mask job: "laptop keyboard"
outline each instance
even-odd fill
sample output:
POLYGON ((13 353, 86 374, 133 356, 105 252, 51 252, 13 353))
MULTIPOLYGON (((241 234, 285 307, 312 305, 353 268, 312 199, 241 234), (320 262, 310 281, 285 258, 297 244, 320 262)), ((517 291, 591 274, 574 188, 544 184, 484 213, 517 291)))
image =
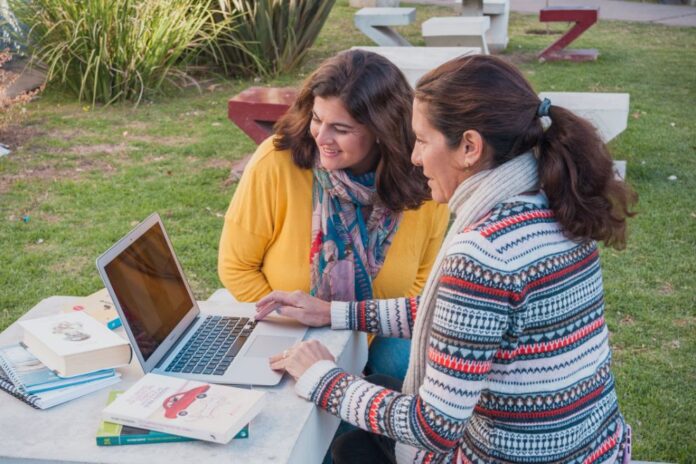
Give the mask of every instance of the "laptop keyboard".
POLYGON ((169 372, 201 374, 206 375, 222 375, 230 365, 255 326, 256 321, 241 317, 210 316, 206 319, 165 370, 169 372))

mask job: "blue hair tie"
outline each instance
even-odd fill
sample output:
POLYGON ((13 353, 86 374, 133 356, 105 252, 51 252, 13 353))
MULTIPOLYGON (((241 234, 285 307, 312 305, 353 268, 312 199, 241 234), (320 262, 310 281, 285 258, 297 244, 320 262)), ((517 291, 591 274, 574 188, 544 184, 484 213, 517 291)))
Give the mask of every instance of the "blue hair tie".
POLYGON ((539 106, 537 110, 537 116, 540 117, 548 117, 551 104, 551 102, 548 98, 544 98, 539 105, 539 106))

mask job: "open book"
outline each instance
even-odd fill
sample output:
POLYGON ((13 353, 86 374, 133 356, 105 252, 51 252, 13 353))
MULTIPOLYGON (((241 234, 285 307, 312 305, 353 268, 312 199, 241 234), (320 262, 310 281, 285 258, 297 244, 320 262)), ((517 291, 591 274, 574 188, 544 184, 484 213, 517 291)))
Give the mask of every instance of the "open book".
POLYGON ((102 419, 111 422, 219 443, 228 443, 263 407, 266 401, 266 393, 257 391, 194 381, 148 373, 103 410, 102 419))

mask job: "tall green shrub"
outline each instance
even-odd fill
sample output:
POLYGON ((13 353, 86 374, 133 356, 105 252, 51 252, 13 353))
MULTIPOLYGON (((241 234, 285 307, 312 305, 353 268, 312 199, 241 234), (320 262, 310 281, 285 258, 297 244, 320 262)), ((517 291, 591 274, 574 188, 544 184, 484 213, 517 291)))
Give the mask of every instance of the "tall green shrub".
POLYGON ((223 58, 229 70, 235 74, 249 74, 272 75, 290 71, 299 65, 319 34, 336 0, 218 0, 218 8, 222 11, 221 18, 229 20, 228 25, 220 36, 219 43, 223 58))
POLYGON ((160 91, 165 82, 184 77, 183 71, 178 66, 215 41, 217 34, 227 23, 214 19, 210 4, 192 0, 8 0, 18 20, 29 27, 27 44, 33 59, 47 66, 49 83, 60 82, 77 95, 81 101, 108 103, 127 100, 137 103, 147 94, 160 91))

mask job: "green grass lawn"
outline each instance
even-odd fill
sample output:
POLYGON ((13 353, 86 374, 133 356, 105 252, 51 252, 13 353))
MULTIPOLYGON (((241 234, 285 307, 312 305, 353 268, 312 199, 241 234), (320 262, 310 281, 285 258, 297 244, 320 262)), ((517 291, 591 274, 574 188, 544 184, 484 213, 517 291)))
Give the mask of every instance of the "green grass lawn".
MULTIPOLYGON (((6 327, 43 298, 53 295, 86 295, 102 287, 94 265, 95 258, 152 211, 161 213, 196 296, 202 299, 221 286, 216 274, 217 245, 224 213, 236 185, 227 181, 232 162, 253 151, 256 145, 226 119, 226 99, 250 85, 295 85, 325 57, 351 46, 371 44, 352 24, 353 9, 343 0, 336 7, 303 68, 295 74, 267 82, 217 80, 214 86, 203 85, 201 93, 191 89, 133 108, 124 106, 91 109, 52 89, 27 106, 27 120, 12 132, 23 143, 10 155, 0 159, 0 330, 6 327)), ((632 222, 627 251, 602 250, 609 325, 621 408, 635 432, 634 455, 635 459, 686 463, 696 461, 696 201, 696 30, 634 23, 600 22, 584 34, 573 46, 601 50, 597 63, 537 63, 534 55, 557 37, 530 33, 545 28, 534 16, 511 15, 510 44, 504 56, 519 66, 538 90, 628 92, 632 96, 628 129, 610 144, 616 158, 628 160, 628 179, 640 195, 639 214, 632 222)), ((432 15, 453 15, 450 9, 418 5, 418 23, 399 30, 415 44, 421 44, 420 23, 432 15)), ((564 26, 554 25, 552 31, 562 32, 564 26)))

